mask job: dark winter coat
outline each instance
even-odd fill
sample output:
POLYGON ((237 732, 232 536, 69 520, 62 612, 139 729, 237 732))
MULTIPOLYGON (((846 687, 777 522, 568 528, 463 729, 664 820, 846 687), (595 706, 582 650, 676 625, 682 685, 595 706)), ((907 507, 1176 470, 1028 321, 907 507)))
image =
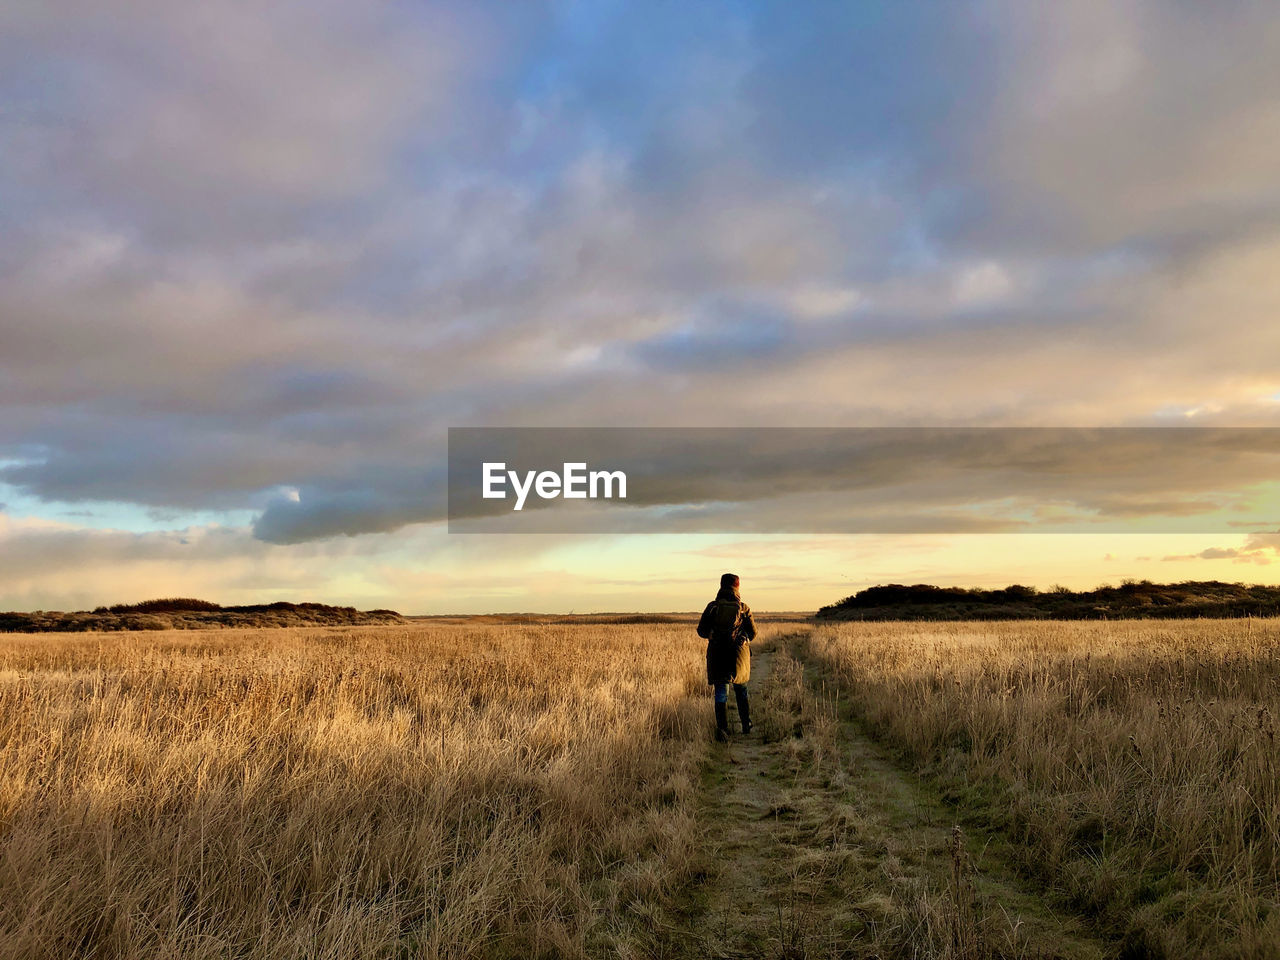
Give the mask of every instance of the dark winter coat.
POLYGON ((700 619, 697 629, 698 636, 708 640, 706 659, 708 683, 747 683, 750 675, 749 641, 756 636, 756 630, 750 609, 741 599, 737 588, 722 588, 714 600, 707 605, 700 619))

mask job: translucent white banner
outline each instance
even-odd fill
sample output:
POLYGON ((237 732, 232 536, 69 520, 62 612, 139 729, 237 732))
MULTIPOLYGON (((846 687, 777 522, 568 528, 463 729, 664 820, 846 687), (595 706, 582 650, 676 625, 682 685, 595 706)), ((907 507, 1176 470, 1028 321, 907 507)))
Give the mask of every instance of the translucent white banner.
POLYGON ((450 531, 462 533, 716 533, 1247 532, 1280 528, 1280 428, 530 428, 458 427, 449 429, 448 514, 450 531))

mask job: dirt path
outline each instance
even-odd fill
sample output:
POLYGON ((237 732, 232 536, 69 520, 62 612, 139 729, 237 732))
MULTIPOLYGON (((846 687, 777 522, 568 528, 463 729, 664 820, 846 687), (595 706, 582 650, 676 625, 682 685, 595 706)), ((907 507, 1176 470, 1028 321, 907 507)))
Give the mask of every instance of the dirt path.
MULTIPOLYGON (((939 798, 862 732, 832 691, 824 691, 816 667, 803 663, 802 633, 767 640, 753 651, 752 697, 754 733, 715 747, 703 777, 698 818, 706 827, 708 869, 682 901, 665 952, 674 957, 736 958, 1013 957, 1095 960, 1115 955, 1115 949, 1095 940, 1077 920, 1057 913, 1002 863, 999 841, 953 832, 953 817, 939 798)), ((739 729, 731 697, 730 726, 739 729)))

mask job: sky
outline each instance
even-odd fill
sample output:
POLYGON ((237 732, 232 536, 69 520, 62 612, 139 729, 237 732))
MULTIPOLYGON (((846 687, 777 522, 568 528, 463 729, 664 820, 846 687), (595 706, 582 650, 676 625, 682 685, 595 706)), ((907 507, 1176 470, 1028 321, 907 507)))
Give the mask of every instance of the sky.
POLYGON ((289 2, 21 1, 0 6, 0 609, 76 609, 161 596, 196 596, 227 603, 309 599, 418 613, 696 609, 727 568, 757 609, 810 609, 878 582, 1092 586, 1125 578, 1280 581, 1280 525, 1198 534, 449 534, 443 507, 446 437, 449 426, 1280 426, 1280 21, 1269 2, 953 3, 289 2))

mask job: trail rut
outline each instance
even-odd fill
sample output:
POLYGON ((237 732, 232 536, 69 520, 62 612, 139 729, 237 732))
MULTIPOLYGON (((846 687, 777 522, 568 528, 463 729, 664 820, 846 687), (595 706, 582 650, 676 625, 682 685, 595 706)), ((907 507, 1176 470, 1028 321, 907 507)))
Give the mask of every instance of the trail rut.
MULTIPOLYGON (((1044 895, 1012 872, 999 855, 1000 839, 955 831, 953 811, 927 786, 866 735, 833 689, 825 689, 817 667, 804 661, 803 632, 761 642, 754 652, 752 694, 754 733, 714 747, 704 773, 697 817, 704 826, 706 867, 684 895, 665 933, 661 953, 676 958, 942 958, 1013 957, 1094 960, 1117 955, 1115 946, 1095 938, 1083 922, 1054 908, 1044 895)), ((739 730, 731 701, 730 726, 739 730)))

